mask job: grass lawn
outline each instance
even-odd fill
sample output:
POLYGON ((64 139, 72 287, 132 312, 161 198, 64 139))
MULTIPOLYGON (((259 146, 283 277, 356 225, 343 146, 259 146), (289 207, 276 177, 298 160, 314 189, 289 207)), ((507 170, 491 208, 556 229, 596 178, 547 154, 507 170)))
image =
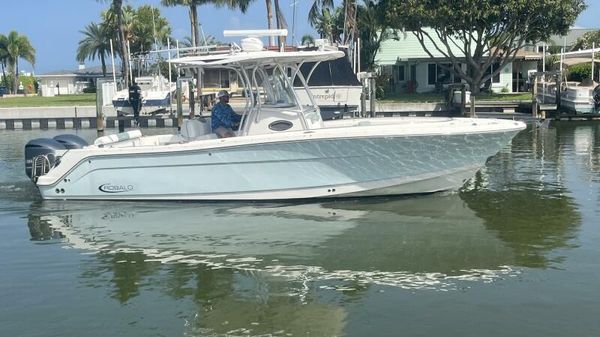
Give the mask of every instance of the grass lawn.
POLYGON ((89 94, 65 95, 61 95, 52 97, 30 96, 0 97, 0 108, 13 107, 37 107, 60 106, 94 106, 96 103, 96 93, 87 93, 89 94))
MULTIPOLYGON (((397 94, 388 96, 381 100, 384 103, 388 102, 391 103, 395 102, 402 103, 431 103, 444 102, 445 98, 444 94, 432 93, 416 93, 412 94, 397 94)), ((531 93, 528 92, 524 93, 508 93, 504 94, 488 93, 481 93, 476 97, 476 101, 480 100, 485 101, 531 101, 532 97, 531 93)))

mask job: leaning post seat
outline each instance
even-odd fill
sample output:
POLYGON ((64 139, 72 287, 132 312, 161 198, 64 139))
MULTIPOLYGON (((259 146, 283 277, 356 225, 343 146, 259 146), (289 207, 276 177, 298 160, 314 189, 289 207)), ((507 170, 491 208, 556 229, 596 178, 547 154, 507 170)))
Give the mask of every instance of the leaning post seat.
POLYGON ((132 130, 130 131, 124 132, 116 134, 109 135, 97 138, 94 142, 94 146, 95 145, 99 147, 103 147, 107 145, 120 142, 134 139, 142 137, 142 134, 140 130, 132 130))
POLYGON ((181 128, 181 136, 186 139, 191 140, 203 136, 211 134, 212 132, 211 126, 209 122, 205 120, 193 119, 189 119, 183 121, 181 128))

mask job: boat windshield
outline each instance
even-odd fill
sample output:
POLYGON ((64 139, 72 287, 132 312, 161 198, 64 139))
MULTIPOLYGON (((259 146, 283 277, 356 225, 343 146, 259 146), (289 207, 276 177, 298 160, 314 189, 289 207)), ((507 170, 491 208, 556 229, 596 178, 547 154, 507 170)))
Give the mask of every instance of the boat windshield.
POLYGON ((292 86, 284 70, 280 67, 275 67, 268 69, 257 67, 254 73, 255 82, 258 95, 258 104, 263 105, 267 105, 282 107, 292 107, 297 105, 292 86))

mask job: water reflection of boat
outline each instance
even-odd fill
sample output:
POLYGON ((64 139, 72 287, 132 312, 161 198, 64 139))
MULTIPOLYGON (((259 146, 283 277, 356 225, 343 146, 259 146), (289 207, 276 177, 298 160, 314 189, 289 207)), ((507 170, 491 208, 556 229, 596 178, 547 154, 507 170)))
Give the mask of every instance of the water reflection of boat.
POLYGON ((103 203, 43 203, 40 208, 33 208, 30 217, 30 228, 34 239, 42 234, 50 237, 60 233, 69 247, 106 252, 142 252, 149 261, 201 264, 216 268, 228 268, 265 272, 273 276, 295 279, 320 280, 355 280, 362 284, 382 284, 410 288, 446 287, 458 280, 486 280, 511 271, 509 265, 514 265, 514 254, 494 233, 487 230, 482 220, 469 209, 458 195, 443 195, 412 199, 380 200, 377 204, 355 201, 290 205, 269 204, 248 206, 237 204, 189 204, 173 203, 149 204, 127 203, 117 207, 103 203))
POLYGON ((325 336, 343 335, 349 314, 343 307, 320 300, 323 296, 359 300, 374 286, 388 286, 414 290, 442 290, 463 289, 473 282, 486 283, 517 275, 523 267, 546 268, 558 257, 550 252, 565 245, 575 229, 576 217, 568 198, 545 192, 525 191, 492 192, 474 190, 465 193, 402 199, 364 199, 305 204, 214 204, 164 203, 44 202, 32 205, 28 223, 33 240, 62 238, 64 247, 96 253, 97 264, 81 267, 85 284, 112 289, 111 297, 125 303, 142 293, 149 284, 178 299, 185 297, 197 305, 197 311, 186 323, 185 336, 205 335, 218 336, 243 335, 258 336, 287 334, 325 336))

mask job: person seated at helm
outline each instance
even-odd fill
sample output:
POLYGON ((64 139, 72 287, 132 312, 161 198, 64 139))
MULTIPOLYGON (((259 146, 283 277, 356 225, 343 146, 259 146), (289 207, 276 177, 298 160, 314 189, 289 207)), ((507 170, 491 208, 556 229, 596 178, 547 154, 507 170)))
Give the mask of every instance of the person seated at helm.
POLYGON ((212 107, 211 127, 213 132, 220 138, 231 137, 235 136, 234 130, 238 129, 242 117, 236 113, 229 104, 229 93, 225 90, 220 90, 217 95, 219 102, 212 107))

